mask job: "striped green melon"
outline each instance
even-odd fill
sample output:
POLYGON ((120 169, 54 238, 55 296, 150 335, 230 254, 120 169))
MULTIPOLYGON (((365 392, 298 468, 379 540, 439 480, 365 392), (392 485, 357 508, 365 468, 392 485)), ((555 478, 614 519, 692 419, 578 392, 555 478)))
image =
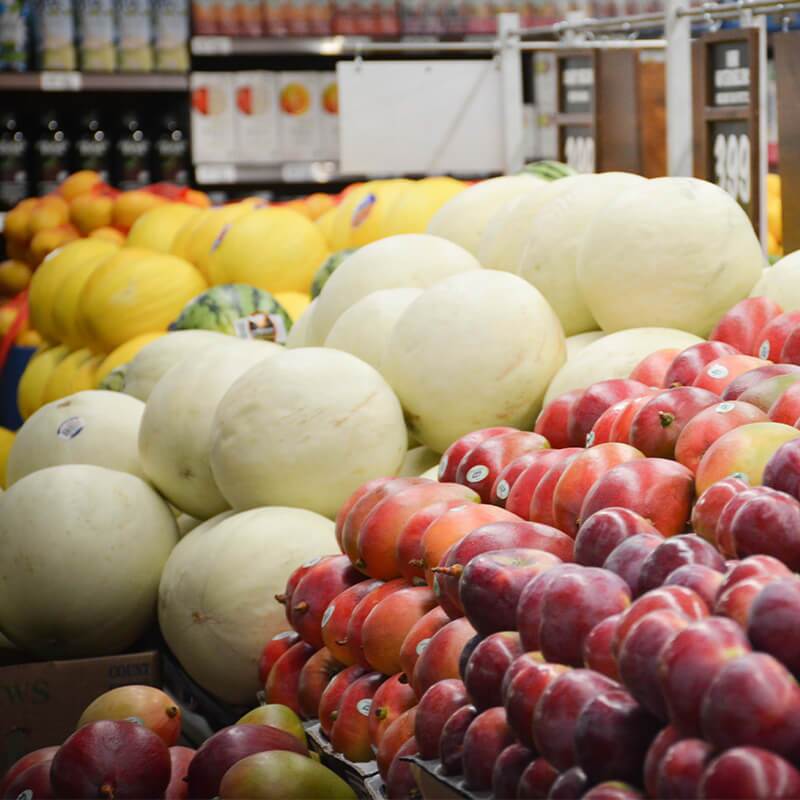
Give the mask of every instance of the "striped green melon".
POLYGON ((574 170, 566 164, 561 162, 549 160, 527 163, 523 168, 522 172, 533 175, 547 181, 552 181, 577 174, 574 170))
POLYGON ((170 330, 193 330, 202 329, 245 338, 260 338, 283 343, 292 324, 289 315, 270 293, 262 289, 243 284, 226 284, 215 286, 191 300, 184 308, 175 322, 170 326, 170 330))
POLYGON ((329 278, 338 267, 348 256, 354 252, 356 248, 351 248, 338 251, 329 256, 318 269, 312 281, 310 294, 312 299, 317 297, 321 292, 323 287, 329 278))

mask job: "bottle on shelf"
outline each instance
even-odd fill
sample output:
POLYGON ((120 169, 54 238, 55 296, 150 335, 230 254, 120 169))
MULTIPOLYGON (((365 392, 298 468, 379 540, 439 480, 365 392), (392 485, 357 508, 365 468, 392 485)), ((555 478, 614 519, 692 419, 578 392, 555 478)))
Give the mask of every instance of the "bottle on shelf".
POLYGON ((0 117, 0 210, 9 210, 30 194, 28 167, 29 163, 29 141, 19 123, 18 115, 14 112, 7 112, 0 117))
POLYGON ((28 28, 29 2, 25 0, 12 0, 0 3, 0 70, 20 72, 28 70, 28 28))
POLYGON ((35 27, 39 69, 45 70, 75 70, 77 66, 77 56, 75 44, 74 6, 72 0, 36 0, 33 18, 35 27))
POLYGON ((80 60, 81 70, 93 72, 112 72, 116 69, 115 24, 114 4, 113 0, 77 0, 80 60))
POLYGON ((111 157, 112 145, 110 139, 102 125, 99 113, 95 110, 91 110, 82 117, 79 131, 75 139, 75 170, 91 170, 97 172, 104 182, 108 182, 110 178, 111 157))
POLYGON ((152 144, 141 123, 139 116, 134 112, 128 112, 123 117, 121 130, 116 142, 116 167, 115 184, 119 189, 126 190, 141 188, 151 182, 150 162, 152 149, 152 144))
POLYGON ((63 126, 56 111, 50 110, 42 116, 40 130, 33 146, 35 169, 35 182, 34 191, 37 196, 42 196, 54 192, 70 173, 72 165, 72 143, 63 126))
POLYGON ((189 32, 189 17, 188 0, 155 0, 154 7, 154 35, 155 69, 160 72, 187 72, 189 68, 189 52, 188 48, 189 32))
POLYGON ((177 115, 171 112, 164 115, 160 122, 160 129, 156 137, 154 145, 154 177, 157 182, 166 182, 187 186, 189 178, 189 141, 177 115))
POLYGON ((119 69, 123 72, 151 72, 154 66, 153 45, 153 25, 150 0, 117 0, 117 24, 119 53, 118 57, 119 69))

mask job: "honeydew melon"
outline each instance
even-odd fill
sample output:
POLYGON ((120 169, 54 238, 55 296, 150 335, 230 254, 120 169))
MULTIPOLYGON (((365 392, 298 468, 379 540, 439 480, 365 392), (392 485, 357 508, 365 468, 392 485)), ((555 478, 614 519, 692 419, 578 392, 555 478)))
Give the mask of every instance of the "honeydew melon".
POLYGON ((319 343, 311 341, 312 327, 311 319, 317 302, 315 298, 294 323, 287 337, 285 344, 288 349, 310 346, 318 346, 319 343))
POLYGON ((570 336, 566 338, 567 356, 567 362, 584 349, 594 342, 606 335, 603 331, 594 330, 583 333, 570 336))
POLYGON ((800 251, 796 251, 783 257, 772 266, 765 269, 751 292, 751 296, 765 296, 777 302, 786 312, 800 309, 800 251))

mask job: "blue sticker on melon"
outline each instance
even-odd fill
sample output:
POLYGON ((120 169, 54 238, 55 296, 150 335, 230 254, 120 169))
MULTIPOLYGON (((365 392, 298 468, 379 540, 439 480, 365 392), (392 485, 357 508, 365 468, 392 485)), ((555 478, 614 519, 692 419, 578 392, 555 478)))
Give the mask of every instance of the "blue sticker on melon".
POLYGON ((344 249, 330 255, 317 270, 313 279, 311 286, 310 294, 312 299, 316 298, 321 292, 325 284, 332 274, 345 259, 354 252, 357 248, 344 249))
POLYGON ((185 306, 180 315, 171 326, 169 330, 192 330, 203 329, 246 338, 260 338, 282 343, 292 324, 289 315, 270 293, 265 290, 244 284, 226 284, 213 287, 193 299, 185 306))

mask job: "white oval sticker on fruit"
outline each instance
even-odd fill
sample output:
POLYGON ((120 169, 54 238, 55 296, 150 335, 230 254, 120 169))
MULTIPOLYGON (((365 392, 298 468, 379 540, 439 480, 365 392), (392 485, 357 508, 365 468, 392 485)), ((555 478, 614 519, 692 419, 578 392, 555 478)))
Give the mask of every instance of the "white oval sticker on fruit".
POLYGON ((430 642, 430 638, 421 640, 416 647, 416 654, 420 657, 422 654, 428 646, 430 642))
POLYGON ((770 343, 768 339, 765 339, 760 345, 758 351, 758 357, 765 360, 768 359, 770 352, 770 343))
POLYGON ((275 635, 272 639, 273 641, 286 639, 295 636, 295 631, 287 630, 275 635))
POLYGON ((592 430, 587 434, 585 444, 585 448, 589 448, 593 446, 596 436, 595 431, 592 430))
POLYGON ((84 420, 80 417, 74 416, 62 421, 57 428, 57 436, 62 439, 67 440, 73 439, 81 433, 85 426, 84 420))
POLYGON ((448 458, 445 454, 441 459, 438 470, 438 479, 441 480, 444 475, 448 465, 448 458))
POLYGON ((505 500, 508 498, 510 491, 510 486, 508 482, 504 479, 499 481, 496 493, 497 498, 501 500, 505 500))
POLYGON ((716 379, 720 379, 725 378, 729 374, 729 370, 724 365, 718 364, 713 364, 707 371, 707 375, 712 378, 716 379))
POLYGON ((372 699, 368 698, 364 698, 357 703, 356 708, 359 713, 364 716, 368 718, 371 707, 372 699))
POLYGON ((735 403, 730 401, 726 401, 717 405, 715 408, 715 412, 722 414, 728 413, 735 408, 735 403))
POLYGON ((323 615, 321 622, 321 627, 324 628, 328 623, 333 614, 335 609, 335 605, 331 603, 326 609, 323 615))
POLYGON ((469 469, 465 476, 468 483, 477 483, 485 479, 489 474, 489 468, 484 465, 477 465, 469 469))
POLYGON ((312 567, 321 561, 321 557, 315 557, 302 564, 302 568, 308 568, 312 567))

